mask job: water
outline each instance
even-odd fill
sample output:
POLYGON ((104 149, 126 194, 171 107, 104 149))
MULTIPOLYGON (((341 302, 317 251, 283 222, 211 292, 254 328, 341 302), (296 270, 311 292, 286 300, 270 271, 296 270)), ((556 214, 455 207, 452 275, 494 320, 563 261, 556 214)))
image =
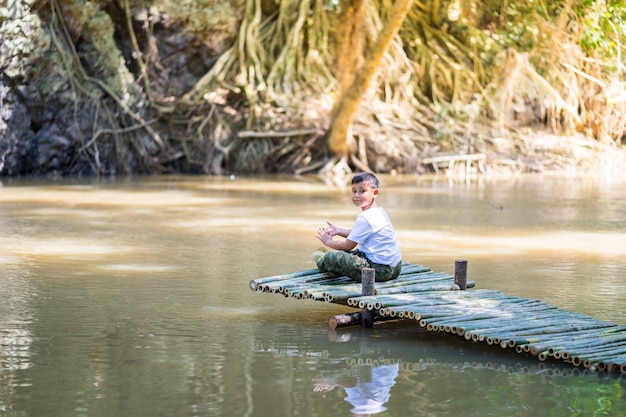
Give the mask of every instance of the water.
MULTIPOLYGON (((368 389, 376 392, 383 405, 361 410, 384 416, 626 416, 624 376, 593 373, 442 335, 428 334, 409 322, 377 324, 372 332, 353 327, 330 332, 326 323, 331 315, 352 311, 344 307, 249 291, 250 279, 313 268, 308 255, 319 246, 313 230, 327 220, 349 227, 357 214, 346 190, 329 187, 313 178, 259 178, 153 177, 111 181, 67 180, 4 180, 0 192, 0 416, 7 416, 254 416, 350 416, 361 412, 348 401, 368 389)), ((524 178, 467 185, 429 179, 383 177, 379 202, 394 220, 405 260, 431 266, 432 270, 453 273, 455 259, 468 259, 468 276, 480 287, 533 298, 626 326, 626 184, 589 179, 524 178)))

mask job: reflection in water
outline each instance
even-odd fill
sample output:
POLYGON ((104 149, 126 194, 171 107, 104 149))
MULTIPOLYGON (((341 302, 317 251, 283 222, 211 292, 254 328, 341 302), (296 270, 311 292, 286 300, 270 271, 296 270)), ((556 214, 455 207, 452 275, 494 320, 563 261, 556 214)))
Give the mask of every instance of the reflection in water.
MULTIPOLYGON (((250 279, 312 268, 309 254, 320 245, 313 236, 315 228, 329 218, 350 222, 356 213, 345 202, 345 195, 312 178, 284 179, 177 177, 153 177, 113 181, 11 181, 0 188, 0 415, 4 417, 86 415, 91 416, 346 417, 354 407, 343 388, 321 393, 313 390, 316 379, 351 377, 355 384, 342 384, 349 389, 365 388, 368 368, 374 383, 375 368, 396 367, 395 385, 377 401, 387 408, 380 416, 539 416, 603 415, 626 416, 625 378, 539 361, 500 348, 496 351, 445 335, 433 336, 405 323, 388 322, 367 333, 356 327, 328 332, 327 317, 347 311, 341 306, 261 295, 248 289, 250 279)), ((392 216, 406 260, 450 273, 458 256, 469 259, 468 275, 481 288, 535 298, 602 319, 626 325, 626 266, 623 261, 626 250, 626 187, 577 182, 513 180, 505 183, 461 185, 407 178, 384 178, 380 201, 392 216)))
MULTIPOLYGON (((384 412, 381 405, 392 415, 414 415, 419 410, 418 415, 449 416, 544 415, 542 411, 549 410, 554 416, 589 415, 621 416, 626 410, 622 398, 626 383, 623 378, 575 368, 558 363, 542 362, 507 351, 488 349, 475 344, 468 344, 443 335, 431 335, 416 328, 392 322, 371 331, 353 328, 327 333, 329 345, 322 334, 309 333, 296 335, 297 329, 289 324, 276 326, 269 337, 260 330, 256 335, 257 342, 252 362, 252 370, 259 364, 284 363, 298 370, 294 391, 299 393, 301 384, 313 391, 321 409, 334 416, 349 416, 358 412, 359 400, 369 399, 369 413, 384 412), (377 381, 377 369, 385 375, 377 381), (305 381, 309 374, 312 380, 305 381)), ((294 410, 298 414, 307 412, 296 406, 294 410)), ((271 397, 269 390, 264 394, 271 397)))
POLYGON ((387 365, 378 365, 366 364, 361 366, 353 374, 347 375, 331 376, 327 375, 314 381, 314 392, 325 392, 330 391, 336 387, 342 387, 348 396, 344 399, 352 405, 351 413, 356 416, 365 416, 380 413, 388 409, 384 406, 389 400, 391 387, 395 384, 395 380, 398 375, 398 364, 395 363, 387 365))
POLYGON ((0 267, 3 271, 0 281, 0 372, 6 371, 8 375, 14 375, 15 371, 28 369, 32 366, 31 357, 31 346, 33 342, 33 335, 31 329, 34 319, 34 315, 32 303, 35 293, 26 273, 22 272, 16 267, 14 258, 0 258, 0 267))

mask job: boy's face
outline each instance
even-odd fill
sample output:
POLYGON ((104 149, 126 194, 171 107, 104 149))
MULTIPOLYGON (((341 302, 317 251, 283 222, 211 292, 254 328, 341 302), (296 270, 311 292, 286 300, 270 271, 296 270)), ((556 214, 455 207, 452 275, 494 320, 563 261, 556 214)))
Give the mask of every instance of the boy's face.
POLYGON ((358 183, 352 184, 351 191, 352 189, 352 200, 355 206, 360 207, 362 210, 366 210, 370 208, 375 206, 375 198, 378 194, 379 189, 373 188, 367 181, 363 181, 358 183))

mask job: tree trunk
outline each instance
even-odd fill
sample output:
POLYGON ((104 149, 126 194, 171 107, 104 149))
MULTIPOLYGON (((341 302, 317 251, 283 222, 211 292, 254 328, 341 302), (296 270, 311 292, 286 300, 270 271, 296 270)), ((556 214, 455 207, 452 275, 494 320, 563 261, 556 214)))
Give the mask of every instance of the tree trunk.
POLYGON ((338 95, 327 141, 330 151, 337 156, 347 156, 351 151, 349 144, 348 131, 364 94, 367 90, 375 73, 379 66, 383 56, 393 38, 399 30, 413 4, 413 0, 397 0, 389 13, 382 29, 373 45, 365 51, 365 58, 362 65, 357 69, 355 78, 343 95, 338 95))
POLYGON ((362 64, 363 60, 363 55, 366 39, 365 23, 366 19, 365 13, 367 0, 345 0, 341 7, 341 13, 339 19, 340 24, 337 30, 337 53, 335 61, 334 75, 337 83, 336 92, 337 99, 330 116, 334 117, 338 109, 340 102, 339 98, 345 94, 350 85, 354 82, 355 74, 355 68, 359 68, 362 64))

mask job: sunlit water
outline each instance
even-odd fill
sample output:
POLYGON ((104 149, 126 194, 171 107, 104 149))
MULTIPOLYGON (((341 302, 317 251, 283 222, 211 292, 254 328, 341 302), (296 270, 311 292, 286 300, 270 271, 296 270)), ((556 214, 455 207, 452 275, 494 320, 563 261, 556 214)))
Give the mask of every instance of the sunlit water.
MULTIPOLYGON (((624 376, 594 373, 443 335, 425 333, 412 322, 380 323, 370 332, 355 327, 329 332, 326 321, 331 315, 352 311, 346 307, 252 292, 247 285, 251 279, 313 268, 310 253, 319 246, 313 231, 328 219, 348 228, 357 214, 346 190, 330 187, 315 178, 261 178, 154 177, 111 181, 64 181, 4 180, 0 190, 0 416, 272 416, 350 416, 360 412, 389 416, 626 416, 624 376), (377 392, 385 405, 360 409, 349 402, 369 389, 377 392)), ((540 300, 626 326, 626 183, 576 179, 524 178, 468 185, 409 177, 383 177, 379 202, 393 219, 405 260, 430 266, 432 270, 453 273, 455 259, 467 259, 469 279, 486 288, 540 300)))

